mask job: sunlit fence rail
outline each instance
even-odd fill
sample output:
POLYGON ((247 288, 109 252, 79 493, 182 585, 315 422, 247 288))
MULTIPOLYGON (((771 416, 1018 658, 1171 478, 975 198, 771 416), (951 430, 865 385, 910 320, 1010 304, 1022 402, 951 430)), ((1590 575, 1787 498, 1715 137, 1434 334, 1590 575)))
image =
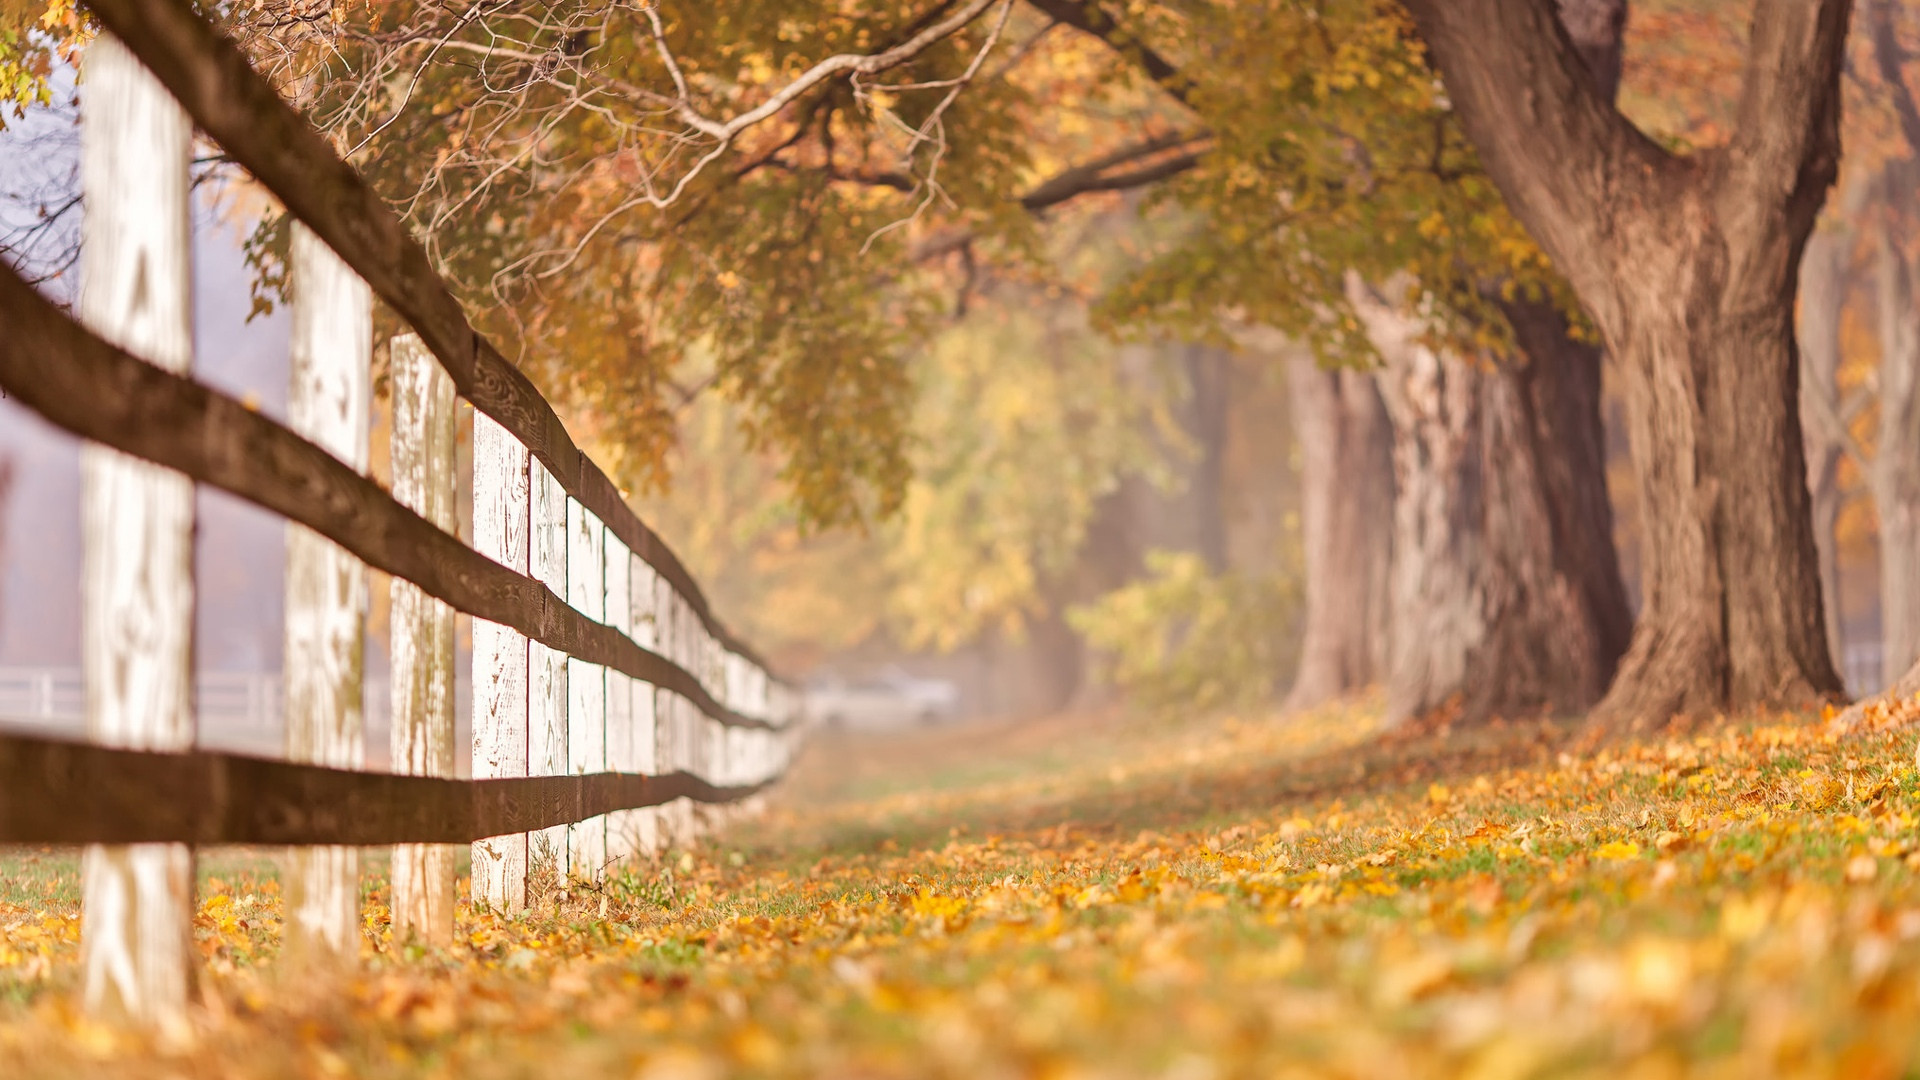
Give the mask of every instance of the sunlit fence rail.
POLYGON ((84 842, 88 1000, 163 1020, 183 1002, 189 974, 192 844, 299 844, 287 865, 288 949, 297 955, 352 952, 360 931, 355 845, 391 844, 394 929, 443 938, 451 929, 452 843, 472 842, 473 901, 511 911, 543 880, 559 889, 596 882, 613 860, 692 834, 704 821, 694 806, 738 806, 785 771, 796 732, 796 695, 714 619, 695 581, 572 441, 548 402, 474 329, 422 250, 384 203, 185 0, 97 0, 90 6, 109 32, 85 54, 87 109, 82 127, 85 255, 75 321, 8 269, 0 272, 0 389, 90 443, 83 457, 83 744, 21 734, 0 734, 0 841, 84 842), (279 198, 294 217, 291 393, 284 426, 191 378, 188 167, 195 125, 279 198), (289 520, 283 705, 286 761, 197 751, 193 672, 192 484, 220 487, 289 520), (361 662, 367 567, 392 575, 391 775, 364 770, 361 662), (367 477, 373 295, 414 328, 392 342, 392 490, 367 477), (472 781, 453 781, 453 612, 472 616, 472 781), (472 546, 454 534, 456 396, 473 406, 472 546))

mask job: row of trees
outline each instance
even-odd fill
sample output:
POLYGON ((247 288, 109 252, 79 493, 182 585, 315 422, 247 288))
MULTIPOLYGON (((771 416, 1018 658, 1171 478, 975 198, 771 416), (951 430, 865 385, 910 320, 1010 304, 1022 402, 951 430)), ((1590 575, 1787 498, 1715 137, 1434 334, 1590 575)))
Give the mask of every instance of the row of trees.
MULTIPOLYGON (((487 323, 540 379, 602 417, 637 489, 662 486, 685 403, 711 393, 738 403, 748 441, 775 460, 803 518, 827 526, 893 516, 911 495, 914 364, 934 326, 990 288, 1052 288, 1087 296, 1110 334, 1231 341, 1266 327, 1311 346, 1323 364, 1288 371, 1293 428, 1301 441, 1307 622, 1294 703, 1384 681, 1396 716, 1458 702, 1469 716, 1590 708, 1608 725, 1748 705, 1808 705, 1841 693, 1832 657, 1833 477, 1849 455, 1872 475, 1890 591, 1917 579, 1915 331, 1909 253, 1896 227, 1920 126, 1906 83, 1900 7, 1872 0, 1850 40, 1848 0, 1756 5, 1697 100, 1658 111, 1622 97, 1626 0, 1415 0, 1357 3, 1065 0, 777 3, 672 12, 623 0, 469 6, 421 0, 382 5, 235 4, 228 24, 401 208, 487 323), (1836 388, 1838 322, 1870 206, 1883 360, 1875 437, 1860 439, 1863 411, 1836 388), (1619 381, 1638 496, 1642 608, 1633 619, 1612 539, 1601 418, 1602 353, 1619 381), (1079 274, 1056 255, 1063 234, 1112 228, 1111 192, 1148 192, 1121 273, 1079 274), (1814 230, 1840 166, 1841 114, 1851 40, 1859 128, 1890 116, 1873 152, 1850 161, 1836 228, 1814 230), (1807 313, 1796 339, 1795 304, 1804 273, 1807 313)), ((1888 665, 1912 663, 1920 609, 1902 592, 1887 606, 1888 665)), ((284 240, 270 226, 256 240, 267 283, 284 240)), ((993 582, 989 558, 967 582, 993 582)))

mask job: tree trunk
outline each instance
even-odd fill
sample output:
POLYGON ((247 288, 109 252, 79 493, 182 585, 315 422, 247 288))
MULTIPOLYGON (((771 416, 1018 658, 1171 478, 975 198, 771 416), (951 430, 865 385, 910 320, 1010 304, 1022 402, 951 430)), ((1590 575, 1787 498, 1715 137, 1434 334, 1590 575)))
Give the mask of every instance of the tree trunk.
POLYGON ((1889 677, 1920 662, 1920 309, 1915 306, 1911 267, 1897 237, 1881 236, 1876 258, 1880 320, 1879 416, 1874 454, 1867 470, 1878 516, 1881 564, 1882 671, 1889 677))
POLYGON ((1299 670, 1284 707, 1291 709, 1311 707, 1375 683, 1385 676, 1388 656, 1388 598, 1394 494, 1391 427, 1373 377, 1361 372, 1322 370, 1304 355, 1288 360, 1290 406, 1301 451, 1302 535, 1306 571, 1305 622, 1299 670))
POLYGON ((1600 710, 1607 722, 1659 721, 1678 713, 1705 713, 1746 704, 1805 706, 1838 694, 1841 688, 1829 654, 1797 407, 1798 373, 1792 323, 1794 300, 1791 251, 1799 242, 1763 220, 1715 221, 1711 208, 1697 204, 1687 229, 1640 263, 1653 271, 1619 282, 1621 297, 1607 334, 1619 347, 1634 464, 1645 502, 1646 608, 1617 683, 1600 710), (1732 281, 1734 266, 1764 280, 1732 281))
POLYGON ((1420 340, 1425 327, 1393 300, 1356 288, 1354 304, 1386 364, 1377 377, 1393 423, 1396 493, 1393 555, 1392 652, 1387 705, 1390 723, 1457 703, 1461 720, 1585 709, 1603 694, 1630 633, 1631 621, 1612 543, 1604 480, 1597 349, 1568 340, 1566 323, 1552 310, 1517 304, 1511 315, 1527 353, 1516 362, 1485 366, 1434 351, 1420 340))
POLYGON ((1837 167, 1839 88, 1849 4, 1844 0, 1756 7, 1735 133, 1727 146, 1681 158, 1656 145, 1617 112, 1595 84, 1551 0, 1412 0, 1409 4, 1445 81, 1454 108, 1508 204, 1575 288, 1618 364, 1646 522, 1645 608, 1613 686, 1594 714, 1595 723, 1614 727, 1750 705, 1805 706, 1839 695, 1840 682, 1827 647, 1798 413, 1798 360, 1792 321, 1799 257, 1837 167))
POLYGON ((1843 222, 1841 228, 1817 231, 1809 240, 1801 264, 1799 330, 1802 427, 1806 438, 1807 478, 1828 648, 1834 656, 1841 650, 1839 574, 1836 528, 1841 504, 1837 470, 1845 447, 1840 433, 1830 429, 1840 415, 1836 377, 1840 362, 1840 327, 1851 260, 1852 235, 1843 222))
MULTIPOLYGON (((1500 371, 1525 419, 1512 425, 1516 439, 1527 441, 1524 458, 1533 463, 1531 482, 1536 484, 1551 533, 1555 584, 1548 592, 1565 595, 1569 621, 1558 624, 1562 633, 1573 631, 1579 644, 1568 643, 1562 697, 1555 699, 1563 710, 1586 708, 1604 695, 1632 638, 1634 619, 1614 540, 1612 508, 1606 485, 1606 440, 1602 401, 1602 349, 1595 343, 1575 340, 1564 313, 1547 304, 1522 302, 1505 307, 1522 363, 1502 364, 1500 371)), ((1528 637, 1541 631, 1546 624, 1514 623, 1514 631, 1528 637)), ((1489 451, 1491 461, 1504 460, 1508 452, 1496 446, 1489 451)))
POLYGON ((1224 473, 1231 398, 1232 355, 1221 348, 1196 344, 1181 346, 1180 358, 1188 380, 1189 432, 1198 445, 1190 481, 1191 501, 1195 515, 1195 542, 1198 551, 1214 574, 1226 570, 1228 561, 1224 473))

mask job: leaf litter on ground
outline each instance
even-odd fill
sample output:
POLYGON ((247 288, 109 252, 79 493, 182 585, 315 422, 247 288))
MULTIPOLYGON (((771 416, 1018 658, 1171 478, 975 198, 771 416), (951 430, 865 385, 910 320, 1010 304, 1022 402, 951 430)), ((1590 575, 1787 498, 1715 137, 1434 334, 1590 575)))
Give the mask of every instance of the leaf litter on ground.
POLYGON ((1903 1076, 1920 1064, 1920 836, 1912 735, 1894 729, 1830 735, 1815 716, 1761 716, 1593 749, 1555 723, 1381 733, 1377 707, 1347 707, 1295 717, 1165 723, 1096 716, 869 739, 820 738, 766 816, 510 919, 461 907, 454 946, 438 950, 390 938, 381 882, 370 881, 360 963, 330 978, 294 977, 276 967, 282 904, 270 857, 222 852, 203 878, 195 934, 204 962, 189 1039, 162 1042, 92 1021, 77 1008, 79 911, 70 852, 0 853, 0 1076, 301 1077, 1166 1077, 1903 1076))

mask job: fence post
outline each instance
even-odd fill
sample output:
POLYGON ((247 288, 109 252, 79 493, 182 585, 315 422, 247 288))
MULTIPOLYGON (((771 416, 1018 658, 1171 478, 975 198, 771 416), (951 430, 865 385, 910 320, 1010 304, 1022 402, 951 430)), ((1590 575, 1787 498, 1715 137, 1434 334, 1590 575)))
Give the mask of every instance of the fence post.
MULTIPOLYGON (((291 761, 354 769, 364 764, 363 655, 367 585, 364 564, 331 541, 301 526, 289 524, 286 533, 284 677, 286 747, 291 761)), ((362 473, 368 461, 372 329, 370 290, 323 241, 302 225, 294 225, 289 265, 295 289, 290 348, 289 426, 362 473)), ((346 846, 295 849, 287 857, 287 949, 296 962, 332 962, 357 954, 360 919, 358 850, 346 846)))
MULTIPOLYGON (((607 766, 606 673, 600 665, 576 659, 568 659, 568 771, 576 775, 604 772, 607 766)), ((605 530, 602 522, 575 499, 566 500, 568 544, 566 597, 570 607, 597 621, 605 620, 605 530)), ((570 876, 586 882, 600 882, 607 860, 606 819, 601 815, 568 826, 570 876)))
MULTIPOLYGON (((529 775, 529 642, 522 634, 502 625, 475 618, 472 625, 473 750, 472 773, 475 779, 529 775)), ((476 410, 474 416, 473 477, 474 549, 525 575, 529 566, 529 453, 519 441, 491 418, 476 410)), ((527 902, 527 834, 515 834, 482 840, 472 844, 471 885, 473 903, 502 913, 523 910, 527 902)))
MULTIPOLYGON (((680 697, 662 688, 656 692, 656 760, 660 771, 668 773, 684 769, 686 764, 682 750, 680 697)), ((676 593, 665 575, 656 575, 654 604, 655 618, 655 651, 664 658, 679 663, 676 593)), ((687 822, 690 803, 682 797, 662 805, 657 810, 661 845, 690 843, 687 822)))
MULTIPOLYGON (((642 774, 656 775, 661 771, 657 749, 657 692, 652 684, 633 679, 631 686, 631 769, 642 774)), ((657 649, 655 606, 657 574, 651 565, 636 554, 631 556, 629 579, 629 611, 632 619, 630 632, 637 645, 650 650, 657 649)), ((655 856, 660 850, 660 812, 657 806, 631 812, 630 821, 636 850, 649 856, 655 856)))
MULTIPOLYGON (((635 765, 632 695, 633 678, 625 673, 609 669, 605 672, 606 688, 606 757, 608 770, 626 773, 639 772, 635 765)), ((630 638, 634 637, 631 585, 632 554, 610 527, 606 531, 604 561, 605 568, 604 607, 606 624, 630 638)), ((635 811, 617 811, 606 818, 606 858, 608 863, 627 860, 635 850, 634 837, 635 811)))
MULTIPOLYGON (((196 739, 191 697, 192 672, 194 492, 186 477, 94 444, 83 450, 83 648, 87 732, 97 743, 148 750, 188 751, 196 739)), ((165 90, 116 38, 103 34, 85 55, 86 113, 82 127, 84 216, 79 316, 98 334, 168 371, 186 372, 192 356, 188 159, 192 126, 165 90)), ((83 933, 84 999, 89 1010, 180 1031, 193 982, 193 853, 185 844, 89 845, 83 859, 83 933)))
MULTIPOLYGON (((565 775, 568 770, 568 656, 537 642, 529 642, 528 682, 529 706, 529 776, 565 775)), ((566 491, 537 458, 529 460, 530 483, 529 574, 564 600, 567 594, 567 564, 566 491)), ((528 835, 528 864, 545 868, 554 889, 565 890, 569 882, 567 826, 555 826, 528 835)))
MULTIPOLYGON (((395 577, 391 585, 391 752, 393 771, 407 775, 454 777, 454 612, 410 582, 395 577)), ((453 382, 416 335, 406 334, 391 340, 392 404, 391 449, 393 497, 450 534, 457 528, 454 468, 456 415, 453 382)), ((391 923, 396 940, 411 932, 436 945, 450 944, 453 932, 453 847, 440 844, 399 844, 394 847, 391 868, 391 923)))

